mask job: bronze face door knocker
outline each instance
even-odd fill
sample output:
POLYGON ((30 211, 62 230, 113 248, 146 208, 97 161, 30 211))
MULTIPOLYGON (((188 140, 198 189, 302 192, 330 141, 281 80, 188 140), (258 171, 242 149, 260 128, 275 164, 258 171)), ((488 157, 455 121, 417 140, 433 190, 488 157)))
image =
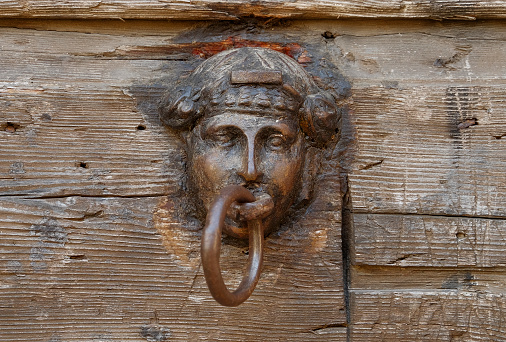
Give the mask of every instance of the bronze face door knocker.
POLYGON ((195 198, 200 215, 206 218, 202 239, 201 255, 205 278, 212 295, 221 305, 237 306, 246 300, 252 293, 258 281, 262 266, 264 237, 277 228, 286 218, 288 210, 295 205, 312 182, 312 173, 307 170, 312 161, 307 149, 322 149, 337 132, 341 114, 332 95, 320 89, 309 74, 293 59, 281 53, 268 49, 247 47, 222 52, 206 60, 189 76, 167 93, 160 104, 160 117, 163 123, 178 132, 186 147, 189 195, 195 198), (249 238, 250 251, 246 273, 237 290, 229 293, 222 277, 219 262, 222 231, 230 236, 242 239, 249 238))

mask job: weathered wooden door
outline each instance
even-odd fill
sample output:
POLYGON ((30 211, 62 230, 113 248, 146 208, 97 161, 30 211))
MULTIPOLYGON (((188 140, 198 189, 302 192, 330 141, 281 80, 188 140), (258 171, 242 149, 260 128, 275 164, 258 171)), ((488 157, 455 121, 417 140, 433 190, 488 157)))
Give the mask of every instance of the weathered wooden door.
MULTIPOLYGON (((506 3, 478 1, 394 1, 353 3, 336 1, 233 1, 0 1, 0 341, 506 341, 506 182, 505 27, 506 3), (184 216, 185 156, 179 140, 160 123, 157 112, 158 100, 178 80, 218 51, 241 46, 258 46, 278 50, 294 58, 321 83, 339 92, 344 110, 340 140, 323 157, 314 199, 267 239, 263 275, 252 297, 240 307, 228 308, 215 304, 206 287, 200 263, 201 222, 184 216)), ((228 284, 237 285, 248 253, 246 243, 224 238, 222 264, 228 284)))

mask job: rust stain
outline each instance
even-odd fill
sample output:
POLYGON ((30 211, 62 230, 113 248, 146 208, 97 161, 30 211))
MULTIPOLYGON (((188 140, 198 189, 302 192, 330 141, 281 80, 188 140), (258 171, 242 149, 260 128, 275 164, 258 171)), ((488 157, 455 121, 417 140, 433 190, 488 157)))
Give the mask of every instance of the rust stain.
POLYGON ((458 129, 466 129, 472 126, 478 125, 478 122, 476 118, 470 118, 472 119, 467 119, 457 125, 458 129))
MULTIPOLYGON (((180 53, 189 54, 203 58, 208 58, 218 53, 232 48, 249 47, 259 47, 271 49, 287 55, 295 59, 303 53, 300 44, 294 43, 285 43, 260 41, 244 39, 237 36, 231 36, 221 41, 215 42, 197 42, 177 44, 172 44, 161 46, 123 46, 119 47, 113 51, 105 53, 103 57, 127 57, 132 58, 139 57, 148 58, 165 57, 169 55, 180 53)), ((303 63, 309 62, 306 57, 303 57, 303 63)))
POLYGON ((269 42, 250 40, 235 36, 233 36, 219 42, 201 43, 192 49, 192 54, 197 55, 203 58, 208 58, 222 51, 234 48, 249 47, 258 47, 271 49, 282 53, 294 58, 301 50, 301 46, 296 43, 288 43, 286 44, 274 42, 269 42))
POLYGON ((311 57, 308 51, 306 50, 304 50, 301 55, 297 58, 297 60, 300 64, 304 64, 312 62, 311 61, 311 57))
POLYGON ((18 123, 7 122, 5 123, 0 124, 0 129, 9 133, 14 133, 19 129, 21 128, 21 125, 17 124, 18 123))

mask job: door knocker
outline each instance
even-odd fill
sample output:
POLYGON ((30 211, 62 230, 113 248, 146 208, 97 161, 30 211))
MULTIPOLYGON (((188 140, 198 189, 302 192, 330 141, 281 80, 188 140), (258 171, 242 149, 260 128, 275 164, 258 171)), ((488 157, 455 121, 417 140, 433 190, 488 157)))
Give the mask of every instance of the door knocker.
POLYGON ((186 147, 188 181, 190 196, 194 195, 201 217, 207 217, 202 236, 201 255, 205 278, 212 295, 222 305, 237 306, 249 297, 257 284, 262 266, 264 237, 275 230, 287 217, 290 208, 308 200, 318 153, 337 134, 342 114, 332 94, 319 88, 311 76, 291 57, 269 49, 247 47, 223 51, 208 59, 164 96, 159 109, 161 119, 164 124, 178 132, 186 147), (250 251, 246 273, 237 290, 229 293, 222 279, 219 262, 222 231, 229 236, 249 240, 250 251))

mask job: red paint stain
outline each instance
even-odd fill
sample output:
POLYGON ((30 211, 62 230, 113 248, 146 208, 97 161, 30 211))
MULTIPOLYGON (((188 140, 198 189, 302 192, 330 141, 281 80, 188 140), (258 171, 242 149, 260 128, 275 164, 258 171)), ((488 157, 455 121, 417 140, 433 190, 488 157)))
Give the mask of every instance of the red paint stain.
POLYGON ((311 57, 298 43, 285 43, 260 41, 244 39, 237 36, 232 36, 218 42, 198 42, 171 44, 160 46, 122 46, 111 52, 107 52, 103 54, 104 57, 123 58, 158 58, 162 59, 175 54, 190 54, 204 58, 208 58, 220 52, 234 48, 249 47, 258 47, 271 49, 287 55, 297 60, 302 64, 310 63, 311 57))
POLYGON ((285 44, 273 42, 267 42, 250 40, 235 36, 233 36, 219 42, 207 42, 193 43, 198 46, 193 47, 192 54, 204 58, 208 58, 218 53, 232 48, 251 47, 258 47, 271 49, 285 54, 293 58, 301 53, 301 46, 296 43, 287 43, 285 44))

